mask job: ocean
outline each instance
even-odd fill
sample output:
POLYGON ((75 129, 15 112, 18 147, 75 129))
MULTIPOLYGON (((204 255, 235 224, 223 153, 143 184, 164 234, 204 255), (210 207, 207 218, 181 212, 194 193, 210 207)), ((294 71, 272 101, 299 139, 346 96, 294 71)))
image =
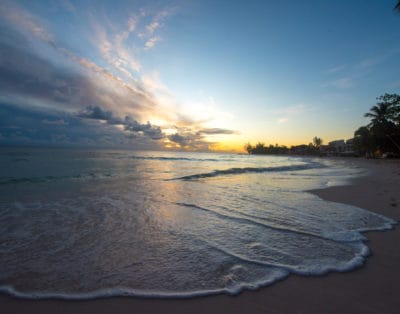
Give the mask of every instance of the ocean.
POLYGON ((325 201, 307 191, 313 189, 346 184, 352 177, 366 174, 364 170, 338 160, 323 158, 205 153, 104 150, 24 148, 0 148, 0 291, 24 298, 52 298, 83 299, 114 296, 167 297, 187 297, 223 293, 232 294, 269 285, 292 274, 314 276, 333 271, 349 271, 362 265, 370 253, 361 231, 391 229, 394 221, 381 215, 353 206, 325 201))

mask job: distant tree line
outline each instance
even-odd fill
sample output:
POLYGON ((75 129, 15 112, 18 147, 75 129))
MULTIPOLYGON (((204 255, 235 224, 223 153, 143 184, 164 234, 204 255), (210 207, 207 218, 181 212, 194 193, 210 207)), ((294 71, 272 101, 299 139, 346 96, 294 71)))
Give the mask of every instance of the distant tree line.
POLYGON ((258 154, 281 155, 289 154, 312 155, 316 155, 320 154, 320 147, 324 141, 316 136, 313 139, 313 143, 309 143, 308 145, 303 144, 303 145, 294 146, 288 147, 284 145, 280 145, 278 144, 266 146, 264 143, 260 142, 254 146, 249 143, 245 144, 245 150, 250 154, 258 154))

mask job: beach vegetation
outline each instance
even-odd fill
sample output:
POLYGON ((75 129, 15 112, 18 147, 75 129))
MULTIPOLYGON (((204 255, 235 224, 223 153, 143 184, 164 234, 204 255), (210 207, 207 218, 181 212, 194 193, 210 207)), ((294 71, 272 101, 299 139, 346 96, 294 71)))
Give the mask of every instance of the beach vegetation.
POLYGON ((383 155, 400 156, 400 95, 396 94, 386 94, 377 97, 377 104, 370 108, 370 111, 364 114, 365 117, 370 118, 370 123, 357 129, 354 134, 354 147, 359 155, 369 157, 383 155))
POLYGON ((250 154, 274 155, 285 155, 289 154, 298 155, 318 155, 320 152, 320 147, 323 142, 321 138, 315 137, 313 140, 314 144, 310 142, 308 145, 304 144, 295 146, 288 147, 284 145, 275 144, 275 145, 270 144, 268 146, 261 142, 258 143, 254 146, 248 142, 245 146, 245 150, 250 154), (315 143, 314 139, 317 139, 317 144, 315 143))
POLYGON ((313 144, 319 151, 319 149, 321 146, 323 142, 324 141, 320 138, 316 136, 313 139, 313 144))
POLYGON ((248 142, 245 146, 246 151, 250 154, 267 154, 278 155, 287 154, 290 150, 287 146, 283 145, 276 144, 274 145, 270 144, 269 146, 266 146, 265 143, 259 142, 254 146, 249 143, 248 142))

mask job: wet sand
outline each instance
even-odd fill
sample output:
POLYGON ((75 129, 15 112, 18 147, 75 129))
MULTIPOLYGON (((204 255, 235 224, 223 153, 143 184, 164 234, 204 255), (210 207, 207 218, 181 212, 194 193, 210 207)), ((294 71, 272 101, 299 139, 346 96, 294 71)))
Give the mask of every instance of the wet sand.
MULTIPOLYGON (((292 275, 288 278, 273 285, 256 291, 246 291, 237 296, 222 295, 187 299, 145 299, 126 297, 81 301, 49 300, 23 300, 0 294, 0 313, 162 313, 400 313, 400 225, 393 230, 381 232, 367 232, 366 236, 373 255, 368 258, 364 266, 351 272, 343 273, 332 273, 319 277, 307 277, 292 275)), ((351 185, 329 188, 311 192, 326 200, 354 205, 380 213, 400 222, 400 160, 377 160, 347 159, 348 162, 370 170, 370 175, 352 181, 351 185)))

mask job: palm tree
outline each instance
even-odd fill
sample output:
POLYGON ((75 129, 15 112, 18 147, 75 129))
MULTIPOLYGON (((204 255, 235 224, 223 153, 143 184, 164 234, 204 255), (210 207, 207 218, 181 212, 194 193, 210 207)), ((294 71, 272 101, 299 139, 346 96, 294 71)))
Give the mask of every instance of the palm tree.
POLYGON ((313 143, 315 147, 319 149, 323 142, 323 140, 322 139, 317 137, 316 135, 313 139, 313 143))
POLYGON ((356 151, 362 156, 364 155, 371 156, 375 148, 375 144, 374 139, 368 127, 364 126, 357 129, 354 134, 354 139, 353 144, 356 151))
POLYGON ((375 126, 385 124, 389 122, 392 118, 392 111, 391 107, 389 103, 377 103, 379 104, 373 106, 370 110, 370 112, 364 114, 365 117, 367 117, 371 118, 371 121, 370 126, 375 126))
POLYGON ((394 94, 389 94, 387 93, 383 95, 376 98, 378 101, 376 105, 371 108, 369 113, 367 113, 363 116, 367 117, 372 118, 371 121, 370 126, 384 125, 393 124, 399 121, 400 115, 400 95, 394 94))
POLYGON ((396 94, 385 94, 385 95, 378 97, 379 102, 374 106, 363 116, 371 118, 371 122, 368 126, 371 136, 374 140, 377 149, 388 152, 392 152, 398 149, 397 145, 398 135, 398 127, 396 127, 396 122, 399 118, 398 115, 400 99, 400 96, 396 94))
POLYGON ((245 144, 244 149, 249 153, 247 154, 251 154, 253 150, 253 146, 248 142, 249 143, 245 144))
POLYGON ((400 12, 400 0, 398 0, 398 2, 394 9, 395 10, 398 12, 400 12))

